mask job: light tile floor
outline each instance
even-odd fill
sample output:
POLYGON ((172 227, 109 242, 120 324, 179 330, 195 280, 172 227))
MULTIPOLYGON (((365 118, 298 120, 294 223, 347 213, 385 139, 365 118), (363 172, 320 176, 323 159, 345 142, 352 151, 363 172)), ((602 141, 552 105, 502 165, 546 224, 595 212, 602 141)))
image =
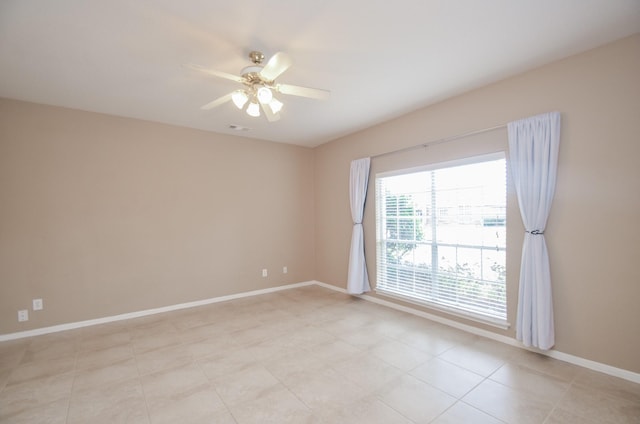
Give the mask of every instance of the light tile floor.
POLYGON ((31 338, 0 343, 0 423, 182 423, 362 423, 366 424, 423 423, 547 423, 640 423, 640 385, 618 379, 479 337, 317 286, 311 286, 164 314, 31 338))

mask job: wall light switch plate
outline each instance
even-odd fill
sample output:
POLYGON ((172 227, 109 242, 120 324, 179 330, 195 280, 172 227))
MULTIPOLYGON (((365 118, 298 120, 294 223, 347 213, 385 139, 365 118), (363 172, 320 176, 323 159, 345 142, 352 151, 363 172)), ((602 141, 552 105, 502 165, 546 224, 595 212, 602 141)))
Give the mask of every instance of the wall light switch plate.
POLYGON ((33 302, 33 310, 35 311, 44 309, 43 308, 43 300, 41 299, 33 299, 32 304, 33 302))
POLYGON ((266 277, 268 276, 268 272, 267 269, 263 269, 262 272, 262 277, 266 277))

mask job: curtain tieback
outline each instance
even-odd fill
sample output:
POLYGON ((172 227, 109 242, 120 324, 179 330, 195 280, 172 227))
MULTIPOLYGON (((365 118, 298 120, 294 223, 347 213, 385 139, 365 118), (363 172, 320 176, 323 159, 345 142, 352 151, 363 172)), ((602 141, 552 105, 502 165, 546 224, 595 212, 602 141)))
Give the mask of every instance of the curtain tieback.
POLYGON ((542 235, 544 234, 544 230, 536 230, 528 231, 527 229, 526 233, 528 233, 532 235, 542 235))

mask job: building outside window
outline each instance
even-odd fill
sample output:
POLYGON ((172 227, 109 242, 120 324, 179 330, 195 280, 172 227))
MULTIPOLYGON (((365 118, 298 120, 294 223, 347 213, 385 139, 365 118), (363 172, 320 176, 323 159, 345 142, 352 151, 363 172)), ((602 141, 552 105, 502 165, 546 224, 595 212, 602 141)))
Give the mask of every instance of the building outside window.
POLYGON ((502 325, 506 324, 506 165, 505 154, 500 153, 422 167, 376 174, 376 192, 377 292, 465 316, 502 325))

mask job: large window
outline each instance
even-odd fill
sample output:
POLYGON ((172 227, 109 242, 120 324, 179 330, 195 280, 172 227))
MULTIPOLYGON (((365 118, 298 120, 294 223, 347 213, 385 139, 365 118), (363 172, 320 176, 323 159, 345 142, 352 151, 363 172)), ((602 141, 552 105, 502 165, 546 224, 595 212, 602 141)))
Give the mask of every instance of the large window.
POLYGON ((499 324, 506 324, 506 164, 504 152, 426 167, 376 175, 377 292, 499 324))

